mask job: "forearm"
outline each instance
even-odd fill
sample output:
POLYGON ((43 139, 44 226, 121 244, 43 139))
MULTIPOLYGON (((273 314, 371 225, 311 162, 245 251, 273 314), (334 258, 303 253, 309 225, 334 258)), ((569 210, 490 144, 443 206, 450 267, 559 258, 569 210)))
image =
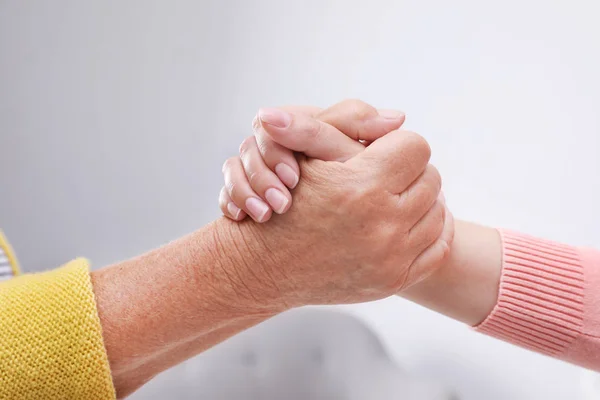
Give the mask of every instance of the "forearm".
POLYGON ((239 237, 244 226, 221 219, 199 231, 139 257, 93 272, 92 280, 106 348, 118 397, 126 396, 158 373, 220 342, 230 336, 275 315, 278 311, 271 303, 259 301, 260 284, 248 263, 260 263, 251 244, 239 237))
POLYGON ((456 238, 451 250, 450 261, 429 279, 411 288, 403 295, 409 299, 473 326, 479 331, 537 352, 600 371, 600 296, 597 291, 600 286, 600 251, 581 248, 507 231, 499 231, 466 223, 458 223, 456 231, 456 238))
POLYGON ((448 261, 429 278, 413 286, 402 292, 401 296, 433 310, 473 326, 477 325, 489 315, 496 303, 502 268, 502 246, 499 234, 496 229, 462 221, 456 221, 455 234, 448 261))
POLYGON ((120 372, 113 377, 114 383, 117 393, 117 398, 123 398, 138 389, 159 373, 179 364, 190 358, 203 352, 244 330, 264 321, 265 316, 242 319, 232 322, 213 331, 199 335, 197 338, 164 347, 152 356, 148 357, 136 366, 120 372))

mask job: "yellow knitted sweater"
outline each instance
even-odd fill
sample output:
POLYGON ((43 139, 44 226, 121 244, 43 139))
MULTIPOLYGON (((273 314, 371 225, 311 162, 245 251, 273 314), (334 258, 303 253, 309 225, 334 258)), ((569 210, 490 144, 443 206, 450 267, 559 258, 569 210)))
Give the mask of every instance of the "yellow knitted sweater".
MULTIPOLYGON (((114 400, 115 394, 90 278, 88 263, 82 259, 77 259, 58 269, 43 273, 24 275, 0 282, 0 399, 29 399, 34 400, 57 399, 114 400)), ((0 231, 0 249, 12 267, 16 276, 18 272, 16 257, 0 231)))

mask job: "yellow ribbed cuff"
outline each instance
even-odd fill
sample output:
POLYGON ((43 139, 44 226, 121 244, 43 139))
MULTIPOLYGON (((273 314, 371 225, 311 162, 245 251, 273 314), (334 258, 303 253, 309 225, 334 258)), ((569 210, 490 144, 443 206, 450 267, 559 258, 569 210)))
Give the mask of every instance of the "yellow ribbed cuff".
POLYGON ((0 283, 0 399, 74 399, 115 400, 115 394, 90 278, 88 264, 85 259, 77 259, 58 269, 48 272, 26 275, 0 283))
POLYGON ((8 260, 13 272, 14 277, 15 276, 19 275, 20 271, 18 261, 12 248, 8 242, 2 231, 0 229, 0 248, 4 253, 8 259, 8 260))

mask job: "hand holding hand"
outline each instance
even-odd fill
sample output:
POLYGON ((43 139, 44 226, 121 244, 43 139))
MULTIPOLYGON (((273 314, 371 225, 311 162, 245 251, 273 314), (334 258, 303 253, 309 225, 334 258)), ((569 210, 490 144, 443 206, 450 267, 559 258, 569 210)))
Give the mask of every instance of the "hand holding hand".
MULTIPOLYGON (((382 136, 386 132, 357 137, 364 140, 376 139, 367 147, 329 125, 296 113, 286 128, 280 128, 279 136, 272 134, 270 124, 260 124, 270 139, 284 137, 289 143, 298 138, 294 150, 331 156, 342 155, 333 161, 300 158, 302 177, 294 191, 295 207, 278 208, 282 215, 266 224, 245 223, 239 226, 248 236, 246 242, 254 240, 261 243, 259 250, 254 247, 250 252, 264 258, 263 268, 253 274, 259 279, 250 286, 262 288, 262 298, 279 301, 288 307, 302 305, 359 302, 386 297, 414 284, 433 272, 447 256, 453 232, 452 219, 440 197, 441 178, 434 166, 428 164, 431 149, 422 137, 412 132, 397 130, 382 136), (319 140, 305 140, 314 130, 290 129, 308 125, 321 126, 317 131, 319 140)), ((267 167, 257 144, 250 157, 247 150, 241 152, 247 161, 233 159, 226 163, 224 171, 230 190, 223 190, 221 198, 222 207, 230 200, 243 206, 249 197, 260 194, 268 201, 267 191, 272 187, 281 190, 281 186, 269 186, 270 182, 282 184, 275 172, 267 167), (261 163, 263 169, 248 173, 249 161, 261 163)), ((357 126, 356 119, 341 118, 336 124, 353 122, 357 126)), ((268 212, 254 216, 259 220, 263 220, 268 212)))
POLYGON ((292 197, 288 189, 294 189, 300 179, 300 169, 294 152, 298 152, 310 157, 327 161, 344 161, 364 150, 366 144, 398 128, 403 124, 405 117, 402 112, 391 110, 378 110, 359 100, 346 100, 324 110, 314 107, 300 106, 279 108, 261 109, 253 121, 254 136, 249 137, 240 145, 240 156, 230 158, 224 166, 225 184, 220 197, 220 206, 225 215, 235 220, 241 221, 248 215, 258 222, 265 222, 270 219, 273 211, 279 214, 285 213, 291 205, 292 197))

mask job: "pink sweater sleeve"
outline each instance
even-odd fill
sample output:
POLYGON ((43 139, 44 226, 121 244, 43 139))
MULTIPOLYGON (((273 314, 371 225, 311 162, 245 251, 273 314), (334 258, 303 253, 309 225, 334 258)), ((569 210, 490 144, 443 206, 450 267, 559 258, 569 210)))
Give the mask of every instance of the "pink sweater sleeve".
POLYGON ((497 303, 490 315, 475 330, 541 353, 592 369, 600 371, 600 252, 595 250, 580 248, 548 241, 509 231, 500 231, 503 244, 503 267, 497 303))

